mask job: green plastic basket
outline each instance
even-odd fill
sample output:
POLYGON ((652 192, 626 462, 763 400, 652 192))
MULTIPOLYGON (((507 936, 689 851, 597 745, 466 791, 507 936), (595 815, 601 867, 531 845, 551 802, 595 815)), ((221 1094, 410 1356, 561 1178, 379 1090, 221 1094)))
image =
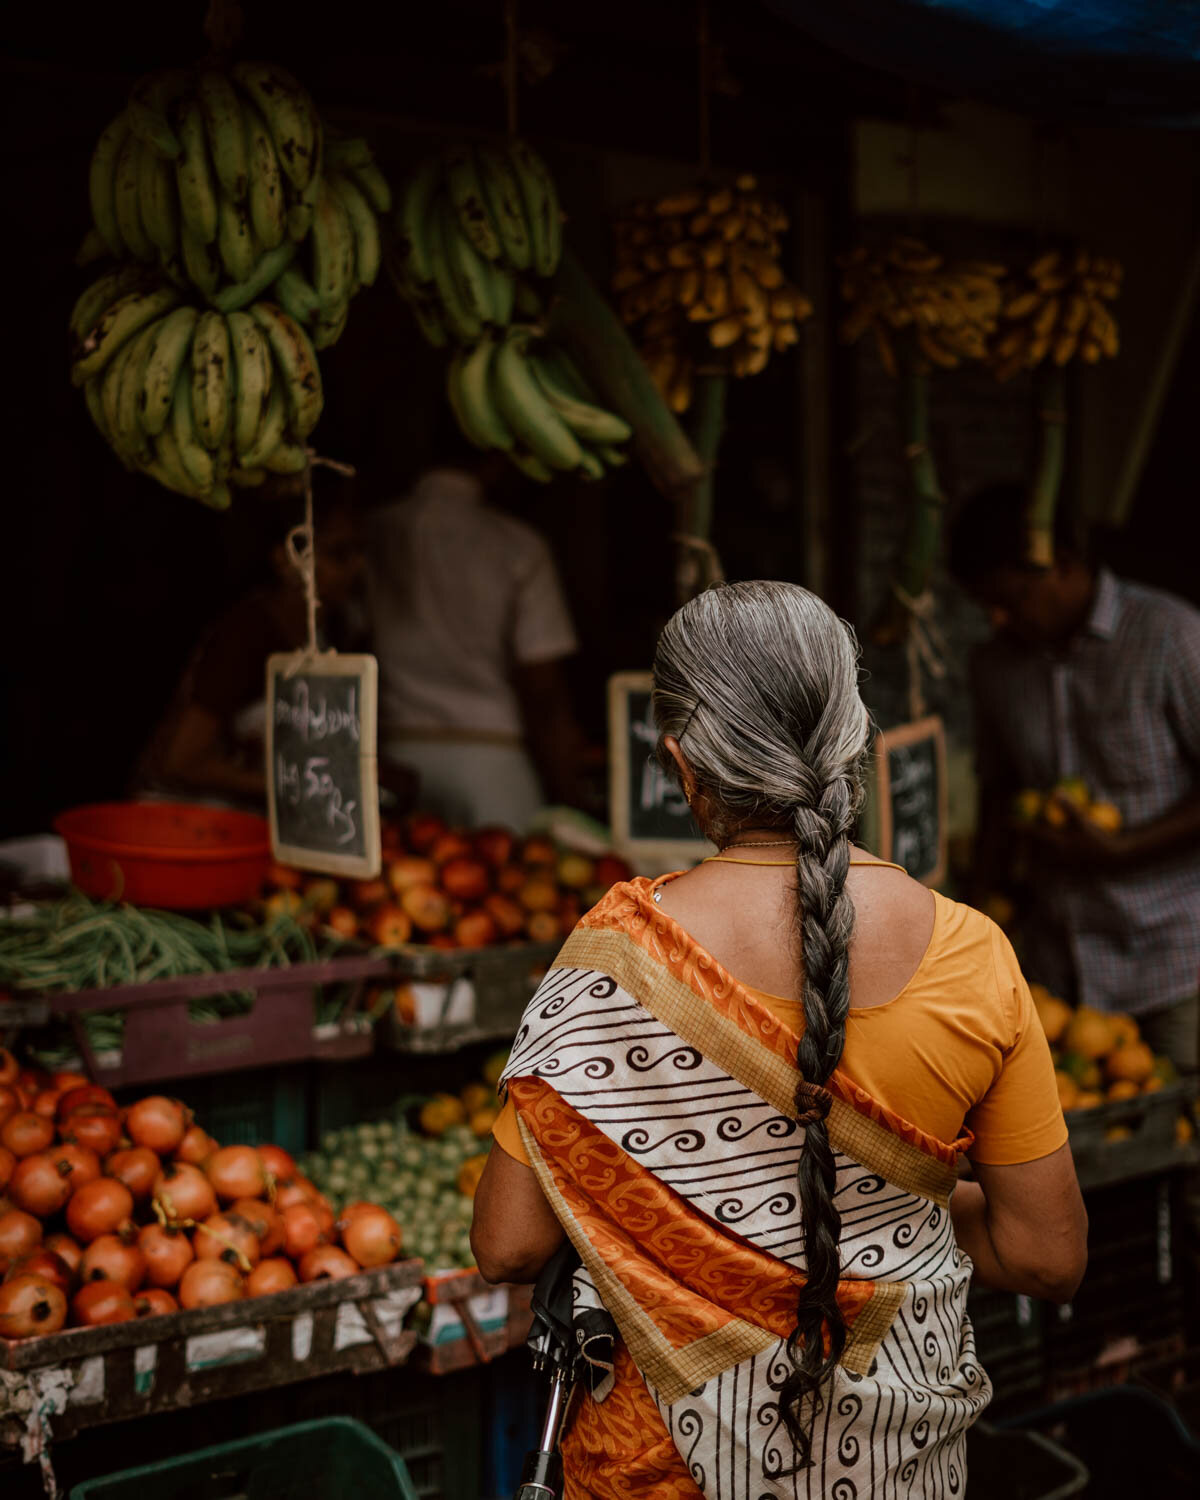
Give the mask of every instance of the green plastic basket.
POLYGON ((349 1418, 335 1417, 284 1427, 254 1437, 209 1447, 179 1458, 86 1481, 71 1490, 69 1500, 338 1500, 351 1495, 357 1500, 418 1500, 402 1458, 360 1423, 349 1418))

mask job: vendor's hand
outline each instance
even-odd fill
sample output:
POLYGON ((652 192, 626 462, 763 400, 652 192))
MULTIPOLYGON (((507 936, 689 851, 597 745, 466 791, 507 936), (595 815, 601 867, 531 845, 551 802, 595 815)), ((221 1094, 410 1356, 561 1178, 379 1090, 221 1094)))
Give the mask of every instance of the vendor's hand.
POLYGON ((1111 830, 1097 826, 1070 800, 1056 795, 1051 799, 1065 820, 1058 827, 1043 821, 1028 827, 1027 832, 1034 857, 1045 857, 1065 868, 1081 872, 1099 873, 1115 871, 1125 866, 1131 858, 1132 848, 1127 831, 1123 829, 1111 830))

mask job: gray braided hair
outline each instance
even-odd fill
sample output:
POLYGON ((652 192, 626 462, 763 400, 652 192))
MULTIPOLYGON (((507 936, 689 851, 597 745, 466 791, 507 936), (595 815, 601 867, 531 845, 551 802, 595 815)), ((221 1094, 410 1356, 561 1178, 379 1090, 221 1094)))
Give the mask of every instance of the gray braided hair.
POLYGON ((845 1345, 846 1327, 838 1305, 840 1216, 834 1204, 835 1164, 825 1125, 830 1097, 823 1086, 841 1059, 849 1001, 848 959, 855 912, 846 888, 851 832, 860 803, 872 726, 858 690, 858 648, 852 631, 818 597, 796 584, 758 581, 715 586, 696 597, 670 618, 659 639, 654 664, 653 707, 663 768, 678 774, 662 743, 667 734, 678 738, 705 802, 707 835, 721 846, 744 828, 774 828, 797 839, 796 916, 804 1027, 798 1050, 797 1113, 807 1132, 797 1172, 807 1274, 788 1348, 794 1369, 780 1391, 781 1412, 797 1447, 799 1468, 811 1463, 812 1429, 828 1381, 845 1345))

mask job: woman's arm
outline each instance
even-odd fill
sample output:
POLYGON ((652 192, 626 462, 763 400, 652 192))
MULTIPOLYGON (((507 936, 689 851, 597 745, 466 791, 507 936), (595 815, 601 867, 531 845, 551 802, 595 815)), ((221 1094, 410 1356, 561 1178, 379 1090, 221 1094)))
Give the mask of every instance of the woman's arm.
POLYGON ((475 1196, 471 1244, 481 1275, 489 1282, 532 1282, 564 1239, 563 1231, 541 1189, 532 1168, 514 1160, 500 1146, 493 1146, 475 1196))
POLYGON ((973 1164, 976 1181, 959 1180, 949 1204, 958 1244, 973 1260, 976 1279, 985 1286, 1060 1302, 1068 1301, 1080 1285, 1087 1263, 1087 1217, 1068 1144, 1042 1159, 1021 1164, 1000 1166, 973 1164))

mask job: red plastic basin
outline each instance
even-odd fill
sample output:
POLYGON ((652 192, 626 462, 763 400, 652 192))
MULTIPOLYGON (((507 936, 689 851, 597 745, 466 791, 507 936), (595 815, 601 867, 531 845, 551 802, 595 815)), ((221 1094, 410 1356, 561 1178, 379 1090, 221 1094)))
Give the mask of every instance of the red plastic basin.
POLYGON ((258 896, 270 859, 269 827, 265 819, 248 813, 206 806, 160 802, 96 804, 72 809, 57 817, 53 826, 66 842, 73 881, 85 894, 99 900, 122 900, 141 905, 177 909, 194 909, 239 904, 258 896))

